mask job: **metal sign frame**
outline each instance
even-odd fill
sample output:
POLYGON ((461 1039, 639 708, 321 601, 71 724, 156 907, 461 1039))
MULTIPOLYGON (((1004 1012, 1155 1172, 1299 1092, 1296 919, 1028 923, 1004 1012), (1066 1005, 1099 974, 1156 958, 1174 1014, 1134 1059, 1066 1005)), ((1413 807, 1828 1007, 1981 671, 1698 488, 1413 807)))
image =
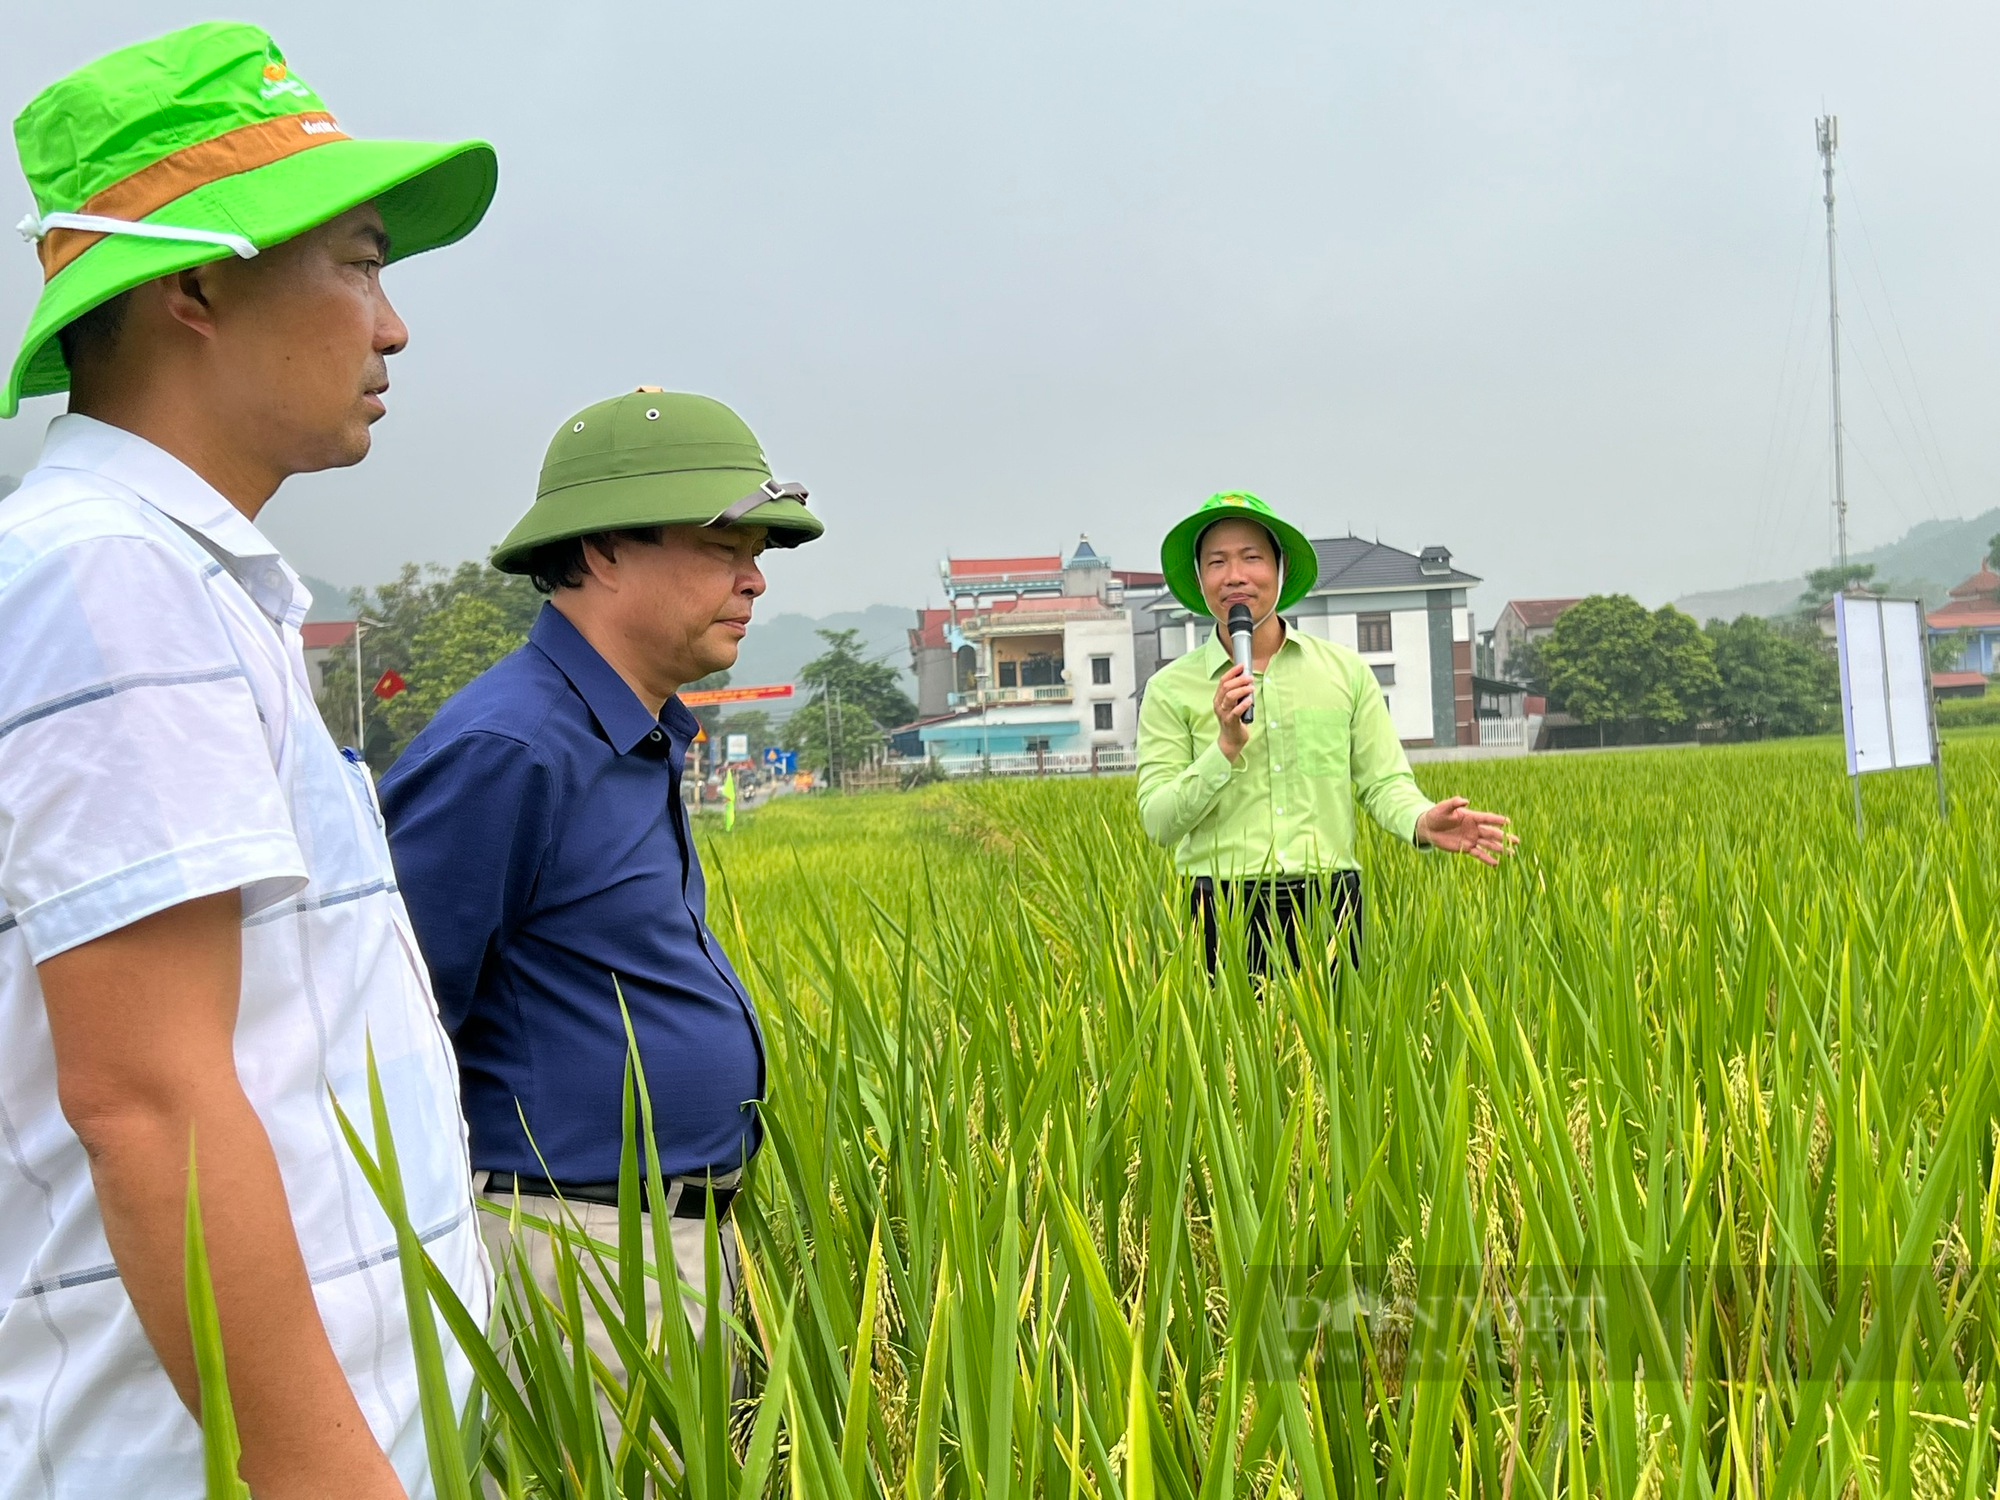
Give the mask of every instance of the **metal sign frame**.
POLYGON ((1843 727, 1858 839, 1865 836, 1860 777, 1877 771, 1915 768, 1922 760, 1898 764, 1889 662, 1889 643, 1885 605, 1908 604, 1915 612, 1918 629, 1918 658, 1922 671, 1922 689, 1928 745, 1927 759, 1934 772, 1941 821, 1948 820, 1949 810, 1942 765, 1942 747, 1938 729, 1927 632, 1922 601, 1914 598, 1867 595, 1864 601, 1874 607, 1875 637, 1880 653, 1884 724, 1889 741, 1890 766, 1866 768, 1859 765, 1859 756, 1848 616, 1849 595, 1839 594, 1833 599, 1843 727))

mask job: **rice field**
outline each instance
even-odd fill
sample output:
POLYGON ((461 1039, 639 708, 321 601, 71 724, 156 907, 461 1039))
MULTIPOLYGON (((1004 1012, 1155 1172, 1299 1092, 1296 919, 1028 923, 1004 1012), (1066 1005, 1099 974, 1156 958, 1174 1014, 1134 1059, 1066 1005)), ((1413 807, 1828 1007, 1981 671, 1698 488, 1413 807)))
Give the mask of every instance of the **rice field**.
MULTIPOLYGON (((2000 1495, 1995 1047, 2000 735, 1968 730, 1947 742, 1953 819, 1940 826, 1930 781, 1911 772, 1867 785, 1868 841, 1858 848, 1837 741, 1422 766, 1424 784, 1512 814, 1524 845, 1502 871, 1369 841, 1365 961, 1336 985, 1316 966, 1257 988, 1236 964, 1210 984, 1163 854, 1143 841, 1124 779, 964 784, 835 800, 782 800, 704 835, 716 925, 759 999, 770 1051, 769 1139, 736 1219, 748 1270, 739 1351, 759 1402, 730 1406, 719 1352, 634 1347, 626 1371, 580 1372, 549 1332, 539 1373, 464 1437, 465 1462, 514 1473, 508 1493, 742 1496, 929 1497, 1739 1496, 2000 1495), (600 1446, 588 1430, 591 1379, 620 1398, 627 1421, 600 1446)), ((636 1232, 603 1265, 612 1296, 639 1276, 636 1232)), ((557 1328, 564 1309, 513 1299, 512 1326, 557 1328)))

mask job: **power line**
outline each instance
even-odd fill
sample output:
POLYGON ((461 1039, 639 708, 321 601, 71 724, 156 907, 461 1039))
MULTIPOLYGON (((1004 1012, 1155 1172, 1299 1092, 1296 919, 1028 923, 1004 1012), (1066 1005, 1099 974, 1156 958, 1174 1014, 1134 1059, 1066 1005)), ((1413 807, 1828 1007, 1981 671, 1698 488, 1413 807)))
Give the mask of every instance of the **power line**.
POLYGON ((1909 382, 1909 393, 1905 393, 1895 364, 1876 324, 1864 286, 1857 280, 1854 285, 1875 338, 1917 440, 1949 505, 1961 515, 1963 510, 1912 359, 1888 287, 1859 198, 1858 189, 1851 165, 1846 173, 1849 191, 1867 255, 1882 297, 1884 308, 1897 341, 1909 382), (1913 395, 1917 411, 1909 410, 1913 395), (1923 446, 1926 435, 1929 439, 1928 449, 1923 446))

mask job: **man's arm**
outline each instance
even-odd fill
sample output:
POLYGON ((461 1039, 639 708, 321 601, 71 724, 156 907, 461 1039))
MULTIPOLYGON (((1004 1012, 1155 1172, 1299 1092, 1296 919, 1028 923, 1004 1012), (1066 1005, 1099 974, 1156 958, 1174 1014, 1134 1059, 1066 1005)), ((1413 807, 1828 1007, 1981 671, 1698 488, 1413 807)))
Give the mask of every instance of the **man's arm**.
POLYGON ((1375 683, 1364 667, 1355 679, 1356 709, 1350 740, 1350 772, 1355 791, 1370 816, 1393 837, 1416 846, 1470 854, 1492 866, 1500 856, 1511 853, 1518 839, 1508 830, 1505 816, 1471 809, 1463 797, 1455 797, 1433 804, 1419 787, 1375 683))
POLYGON ((197 1152, 201 1208, 242 1455, 239 1470, 260 1500, 296 1497, 402 1497, 404 1490, 361 1413, 321 1323, 269 1138, 239 1083, 232 1050, 241 980, 241 897, 233 890, 184 902, 42 961, 39 975, 51 1032, 61 1109, 86 1150, 108 1242, 140 1322, 184 1404, 199 1416, 199 1392, 184 1291, 186 1181, 191 1137, 197 1152))
MULTIPOLYGON (((1218 687, 1218 737, 1206 740, 1203 731, 1196 729, 1191 745, 1189 729, 1164 691, 1150 691, 1142 701, 1137 744, 1137 797, 1142 826, 1151 840, 1171 850, 1201 822, 1227 784, 1248 733, 1240 721, 1242 693, 1230 691, 1234 722, 1221 722, 1223 687, 1218 687), (1236 748, 1236 757, 1226 753, 1221 740, 1226 732, 1236 748)), ((1237 674, 1233 668, 1224 683, 1237 674)))
POLYGON ((1356 658, 1350 665, 1350 689, 1355 706, 1350 733, 1350 776, 1355 795, 1370 817, 1394 838, 1407 844, 1413 841, 1419 820, 1432 803, 1417 783, 1373 673, 1356 658))

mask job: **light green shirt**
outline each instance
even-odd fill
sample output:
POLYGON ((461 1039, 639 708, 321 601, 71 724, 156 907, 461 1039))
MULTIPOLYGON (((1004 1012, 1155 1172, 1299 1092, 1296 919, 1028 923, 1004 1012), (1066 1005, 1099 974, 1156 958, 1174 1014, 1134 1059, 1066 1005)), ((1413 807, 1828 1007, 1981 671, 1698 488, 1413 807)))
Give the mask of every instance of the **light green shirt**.
POLYGON ((1147 684, 1140 716, 1137 755, 1138 804, 1147 836, 1170 850, 1182 873, 1235 880, 1252 876, 1304 876, 1357 867, 1354 800, 1392 837, 1411 843, 1418 818, 1432 803, 1415 781, 1374 674, 1353 651, 1291 630, 1256 680, 1255 712, 1246 747, 1233 766, 1219 747, 1213 694, 1231 659, 1213 632, 1202 647, 1162 668, 1147 684))

